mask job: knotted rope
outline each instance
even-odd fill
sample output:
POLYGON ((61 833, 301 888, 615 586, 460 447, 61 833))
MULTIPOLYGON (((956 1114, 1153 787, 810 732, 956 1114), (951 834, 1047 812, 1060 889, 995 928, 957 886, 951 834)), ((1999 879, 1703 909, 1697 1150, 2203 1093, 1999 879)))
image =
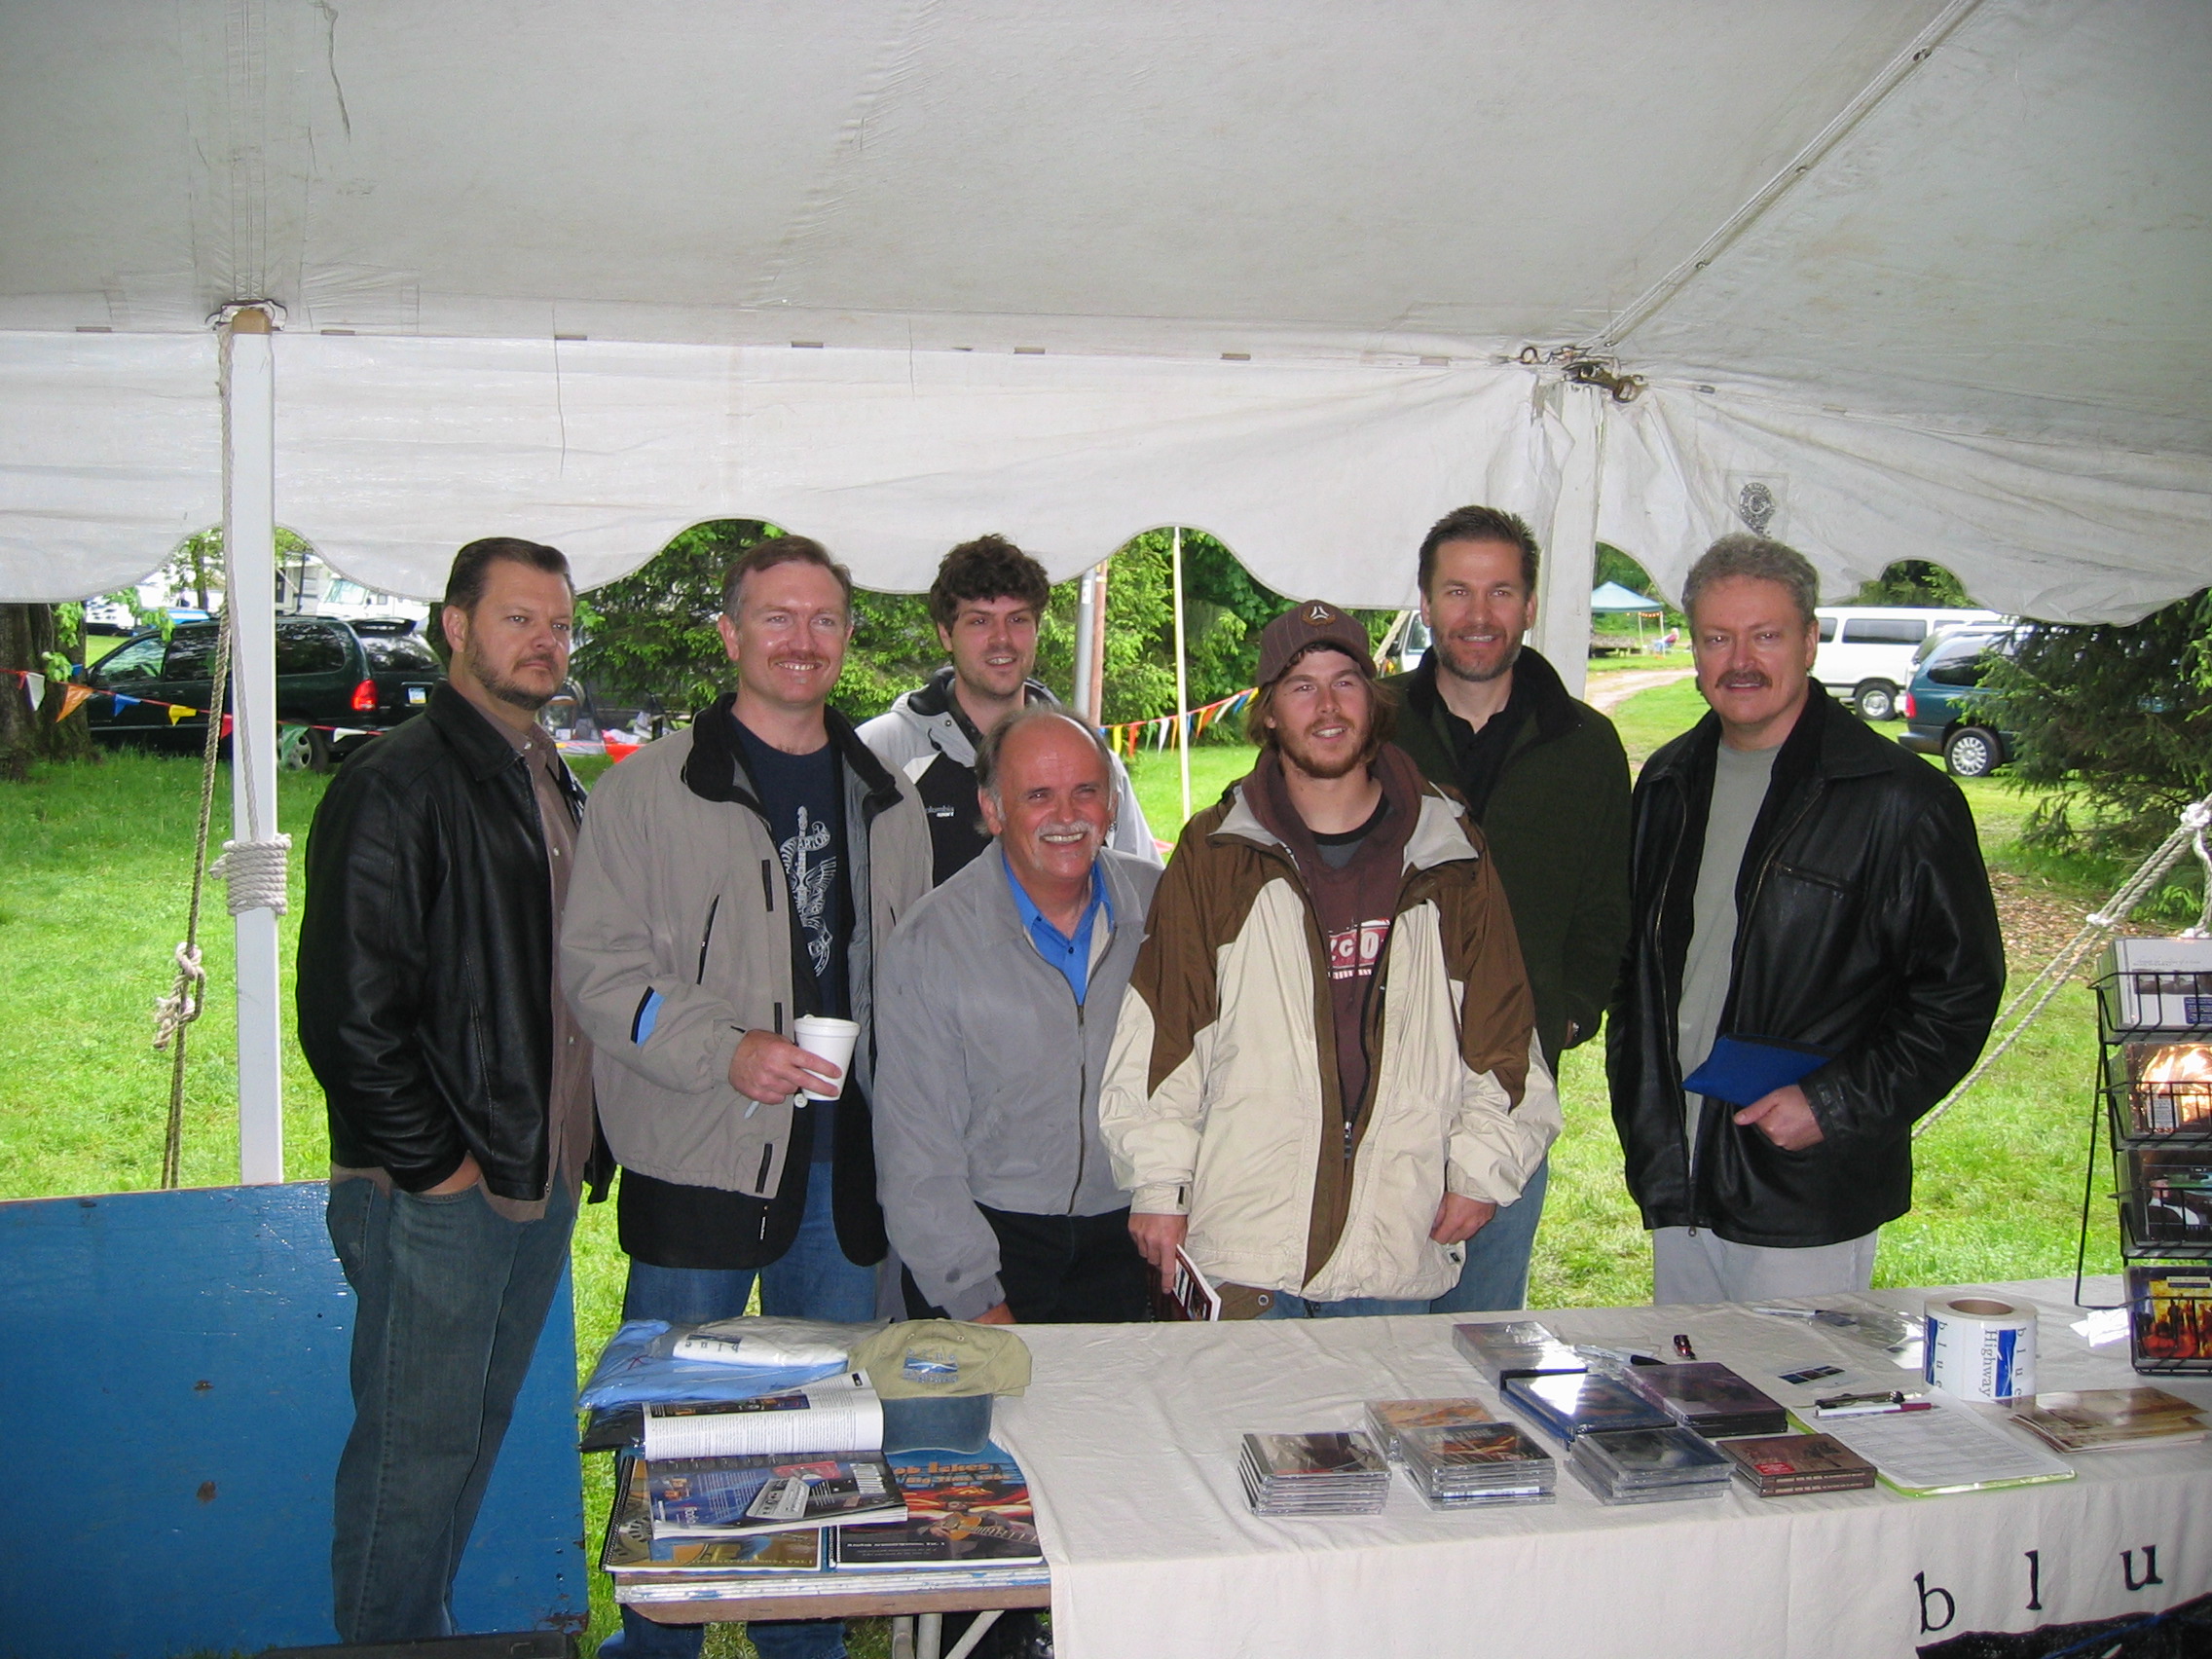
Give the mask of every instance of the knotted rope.
POLYGON ((161 1184, 165 1191, 178 1187, 188 1027, 202 1014, 206 977, 197 938, 204 880, 208 870, 207 849, 233 638, 232 613, 227 604, 220 622, 203 749, 203 768, 185 940, 173 951, 178 970, 170 994, 156 1001, 155 1050, 168 1049, 172 1057, 169 1097, 161 1184))

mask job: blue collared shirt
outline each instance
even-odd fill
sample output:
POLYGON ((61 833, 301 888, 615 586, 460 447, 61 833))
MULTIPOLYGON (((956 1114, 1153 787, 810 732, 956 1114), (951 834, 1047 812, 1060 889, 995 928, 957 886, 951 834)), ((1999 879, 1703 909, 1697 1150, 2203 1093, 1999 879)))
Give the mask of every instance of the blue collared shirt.
POLYGON ((1071 940, 1049 920, 1029 897, 1001 850, 1000 856, 1007 882, 1029 938, 1046 961, 1064 976, 1079 1005, 1086 999, 1095 920, 1103 909, 1108 927, 1114 924, 1113 908, 1101 868, 1093 864, 1090 898, 1071 940))

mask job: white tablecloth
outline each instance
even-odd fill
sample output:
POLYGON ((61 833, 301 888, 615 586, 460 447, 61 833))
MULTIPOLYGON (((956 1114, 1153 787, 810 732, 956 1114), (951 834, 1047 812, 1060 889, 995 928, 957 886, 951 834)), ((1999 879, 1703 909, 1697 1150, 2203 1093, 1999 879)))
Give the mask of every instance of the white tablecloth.
MULTIPOLYGON (((1235 1474, 1241 1432, 1358 1427, 1367 1398, 1494 1395, 1453 1346, 1453 1316, 1199 1325, 1026 1327, 1036 1377, 1025 1397, 1000 1401, 997 1433, 1031 1474, 1051 1567, 1058 1659, 1394 1656, 1633 1654, 1639 1659, 1887 1659, 1950 1636, 2157 1610, 2212 1589, 2212 1443, 2074 1456, 2075 1481, 1918 1500, 1876 1491, 1762 1500, 1736 1487, 1719 1499, 1607 1509, 1561 1467, 1557 1503, 1439 1515, 1395 1475, 1387 1512, 1376 1517, 1278 1520, 1250 1514, 1235 1474)), ((1689 1334, 1700 1359, 1724 1361, 1788 1405, 1850 1385, 1913 1382, 1880 1355, 1820 1327, 1733 1308, 1644 1308, 1533 1313, 1564 1339, 1670 1352, 1673 1334, 1689 1334), (1778 1374, 1825 1361, 1851 1374, 1794 1387, 1778 1374)), ((2040 1304, 2041 1389, 2127 1385, 2147 1380, 2212 1406, 2212 1382, 2136 1378, 2121 1343, 2091 1351, 2073 1331, 2072 1281, 1979 1287, 2040 1304)), ((1916 1311, 1927 1292, 1885 1291, 1873 1300, 1916 1311)), ((2118 1301, 2117 1281, 2092 1281, 2089 1302, 2118 1301)))

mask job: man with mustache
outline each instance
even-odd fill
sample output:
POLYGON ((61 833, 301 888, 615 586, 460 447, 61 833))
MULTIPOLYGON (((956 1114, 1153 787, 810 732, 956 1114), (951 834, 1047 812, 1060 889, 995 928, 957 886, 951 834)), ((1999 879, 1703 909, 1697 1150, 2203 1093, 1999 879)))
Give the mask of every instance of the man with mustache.
POLYGON ((1739 533, 1716 541, 1688 571, 1683 591, 1699 685, 1713 713, 1646 762, 1632 804, 1632 940, 1608 1027, 1608 1079, 1631 1190, 1653 1235, 1655 1302, 1712 1303, 1862 1290, 1870 1284, 1879 1226, 1907 1212, 1911 1198, 1910 1128, 1973 1064, 1994 1019, 2006 977, 2003 943, 1972 816, 1956 784, 1811 685, 1819 576, 1801 553, 1764 537, 1739 533), (1685 1088, 1724 1037, 1747 1058, 1721 1098, 1685 1088))
MULTIPOLYGON (((621 1244, 631 1260, 623 1316, 692 1323, 744 1315, 757 1278, 764 1314, 858 1322, 875 1315, 877 1265, 886 1253, 870 1128, 877 948, 929 885, 930 842, 919 801, 828 704, 851 633, 851 576, 817 541, 785 535, 758 542, 731 566, 718 628, 738 674, 737 689, 699 714, 690 728, 645 746, 599 782, 581 842, 562 951, 568 996, 598 1047, 598 1089, 608 1140, 623 1169, 617 1207, 621 1244), (844 1071, 793 1042, 794 1020, 808 1014, 851 1019, 862 1029, 844 1071)), ((748 1633, 765 1659, 842 1654, 841 1627, 820 1622, 756 1623, 748 1633)), ((603 1655, 697 1655, 701 1627, 657 1625, 625 1607, 623 1631, 601 1646, 603 1655)))
MULTIPOLYGON (((1547 1063, 1556 1073, 1562 1051, 1595 1036, 1613 986, 1629 924, 1627 869, 1629 776, 1622 744, 1606 717, 1568 695, 1552 664, 1521 642, 1534 621, 1538 546, 1525 522, 1510 512, 1476 504, 1448 513, 1423 537, 1418 563, 1420 611, 1433 645, 1418 670, 1386 682, 1407 708, 1397 740, 1430 780, 1458 792, 1493 857, 1511 907, 1547 1063)), ((1431 1312, 1519 1309, 1526 1303, 1530 1257, 1548 1184, 1548 1160, 1536 1167, 1518 1200, 1472 1239, 1458 1283, 1431 1304, 1431 1312)))
POLYGON ((296 983, 301 1046, 327 1098, 330 1137, 329 1233, 355 1301, 351 1367, 355 1419, 336 1475, 332 1567, 336 1629, 346 1643, 379 1644, 453 1634, 450 1590, 565 1263, 581 1184, 603 1197, 607 1173, 595 1158, 592 1051, 559 992, 554 956, 584 796, 535 715, 564 683, 574 604, 565 556, 536 542, 492 537, 461 548, 452 566, 439 621, 452 659, 424 714, 349 759, 319 805, 311 834, 296 983))
MULTIPOLYGON (((933 834, 934 880, 941 884, 992 844, 977 809, 977 755, 985 733, 1018 708, 1058 704, 1032 673, 1051 589, 1043 566, 1004 537, 993 534, 954 547, 942 560, 927 598, 931 618, 949 661, 921 686, 899 697, 887 712, 862 724, 861 736, 889 767, 904 774, 923 798, 933 834)), ((1118 803, 1107 845, 1160 866, 1159 853, 1120 758, 1109 756, 1118 803)))
POLYGON ((1425 783, 1410 758, 1388 741, 1394 706, 1376 682, 1364 626, 1329 604, 1307 601, 1270 623, 1261 636, 1258 689, 1246 720, 1262 751, 1251 774, 1187 826, 1159 891, 1115 1035, 1099 1119, 1139 1247, 1167 1285, 1179 1246, 1222 1291, 1225 1316, 1271 1317, 1419 1312, 1458 1279, 1465 1242, 1517 1198, 1559 1130, 1560 1114, 1501 883, 1458 803, 1425 783))
POLYGON ((1142 1320, 1149 1309, 1144 1265, 1129 1236, 1127 1206, 1097 1137, 1097 1099, 1115 1021, 1160 873, 1157 864, 1104 849, 1118 804, 1107 750, 1094 731, 1054 706, 1034 704, 1006 717, 977 751, 981 814, 997 845, 940 886, 910 911, 885 954, 875 1136, 886 1227, 903 1264, 908 1314, 997 1322, 1084 1322, 1142 1320))

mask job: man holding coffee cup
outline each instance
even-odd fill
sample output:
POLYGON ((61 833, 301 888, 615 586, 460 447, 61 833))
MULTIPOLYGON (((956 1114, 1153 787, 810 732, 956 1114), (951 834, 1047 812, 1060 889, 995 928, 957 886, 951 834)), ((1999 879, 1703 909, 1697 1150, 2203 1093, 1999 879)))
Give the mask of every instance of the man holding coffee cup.
POLYGON ((874 1132, 886 1226, 904 1265, 908 1315, 997 1322, 1105 1322, 1145 1319, 1150 1306, 1145 1268, 1127 1230, 1128 1209, 1097 1133, 1098 1094, 1119 1010, 1161 871, 1151 861, 1103 847, 1120 804, 1107 751, 1095 731, 1051 703, 1017 709, 985 735, 976 755, 981 815, 996 843, 922 901, 903 921, 884 957, 874 1132))
MULTIPOLYGON (((876 1196, 869 1104, 874 949, 930 883, 932 845, 918 796, 881 764, 828 700, 851 636, 851 576, 816 541, 790 535, 756 544, 729 571, 719 630, 739 677, 737 690, 701 713, 690 727, 645 747, 599 782, 582 835, 561 947, 568 995, 596 1045, 602 1122, 620 1167, 619 1238, 631 1261, 623 1316, 690 1323, 744 1314, 757 1275, 765 1314, 849 1321, 871 1319, 886 1240, 876 1196)), ((835 1623, 755 1624, 749 1633, 765 1659, 842 1653, 835 1623)), ((625 1610, 625 1627, 602 1654, 697 1654, 700 1627, 662 1627, 625 1610)))

